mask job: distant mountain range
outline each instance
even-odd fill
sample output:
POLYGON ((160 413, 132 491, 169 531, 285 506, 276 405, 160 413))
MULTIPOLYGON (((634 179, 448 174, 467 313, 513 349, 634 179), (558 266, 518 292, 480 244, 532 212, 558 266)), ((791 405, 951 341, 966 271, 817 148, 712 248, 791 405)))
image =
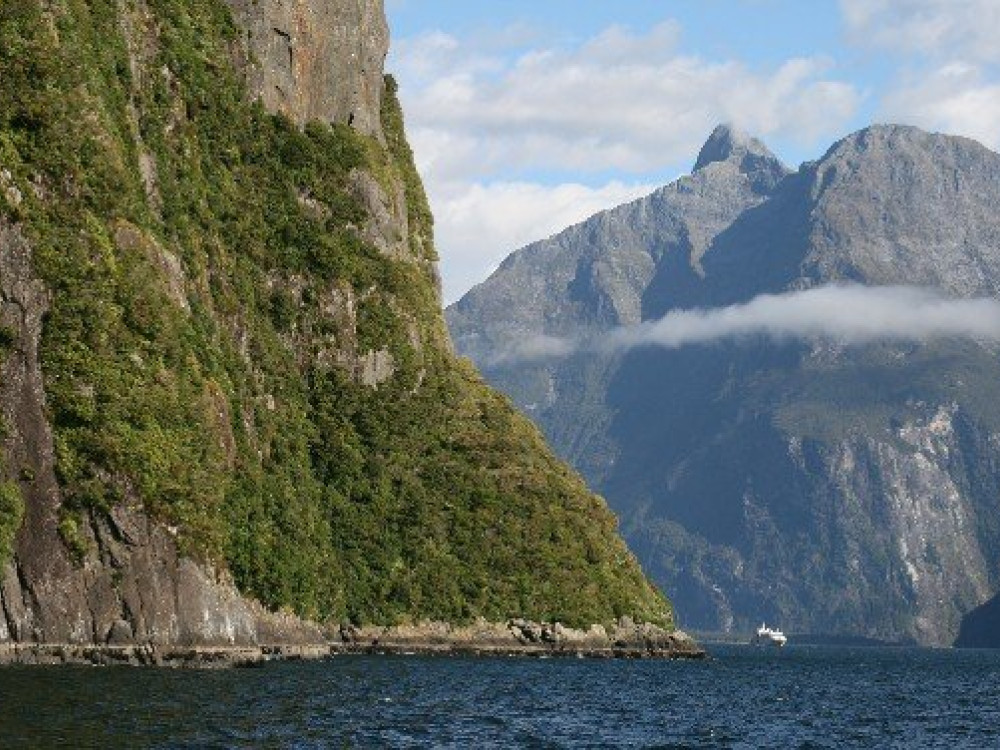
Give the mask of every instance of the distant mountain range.
POLYGON ((981 335, 1000 290, 1000 156, 974 141, 897 126, 872 126, 838 142, 819 160, 789 171, 761 142, 720 126, 708 139, 690 176, 513 253, 490 278, 446 311, 455 345, 537 422, 560 453, 574 464, 620 515, 623 531, 647 570, 674 600, 684 625, 704 630, 737 631, 765 619, 791 631, 943 645, 954 642, 964 617, 1000 590, 1000 363, 995 337, 981 335), (771 310, 771 318, 742 319, 751 303, 771 310), (676 327, 686 321, 702 333, 679 335, 676 327), (622 331, 646 331, 621 347, 622 331), (694 308, 718 311, 713 315, 678 315, 694 308), (650 327, 667 315, 671 331, 650 327))

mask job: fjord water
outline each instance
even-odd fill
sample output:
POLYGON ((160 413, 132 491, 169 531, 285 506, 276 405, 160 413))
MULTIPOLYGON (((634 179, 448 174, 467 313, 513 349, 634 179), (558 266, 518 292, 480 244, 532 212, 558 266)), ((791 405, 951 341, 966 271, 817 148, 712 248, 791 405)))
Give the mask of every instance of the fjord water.
POLYGON ((0 670, 0 747, 208 747, 212 748, 441 747, 777 747, 781 748, 888 747, 1000 747, 1000 652, 790 646, 782 651, 736 646, 713 647, 713 659, 701 662, 558 660, 389 657, 346 657, 318 663, 277 663, 253 669, 210 672, 107 668, 9 668, 0 670))

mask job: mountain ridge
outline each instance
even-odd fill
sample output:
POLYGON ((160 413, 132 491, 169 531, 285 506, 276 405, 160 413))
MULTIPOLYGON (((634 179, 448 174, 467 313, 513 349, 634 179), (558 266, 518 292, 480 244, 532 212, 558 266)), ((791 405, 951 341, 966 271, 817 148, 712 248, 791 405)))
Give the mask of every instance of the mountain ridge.
MULTIPOLYGON (((909 127, 873 125, 843 139, 816 160, 753 193, 711 161, 652 196, 700 191, 707 208, 675 199, 653 216, 632 211, 636 222, 588 243, 576 229, 517 251, 502 269, 447 311, 457 348, 480 364, 489 380, 511 396, 622 517, 624 532, 655 579, 674 596, 692 628, 721 631, 752 627, 758 619, 780 620, 787 629, 946 645, 955 639, 962 616, 997 591, 998 546, 993 446, 997 445, 995 356, 990 347, 960 340, 923 344, 882 343, 850 347, 805 342, 731 341, 667 351, 653 347, 604 356, 581 352, 535 361, 490 362, 486 354, 533 336, 600 337, 609 330, 692 308, 717 308, 828 283, 915 284, 962 297, 993 296, 1000 290, 999 155, 967 139, 931 134, 909 127), (632 317, 597 319, 592 310, 615 309, 614 294, 631 301, 632 317), (593 270, 618 267, 618 278, 634 280, 621 292, 593 270), (545 314, 510 314, 537 298, 546 300, 545 314), (659 227, 699 223, 703 237, 659 227), (527 275, 538 290, 527 300, 516 296, 527 275)), ((723 128, 709 137, 708 154, 729 154, 712 142, 731 138, 723 128)), ((611 214, 597 214, 584 225, 601 228, 611 214)))

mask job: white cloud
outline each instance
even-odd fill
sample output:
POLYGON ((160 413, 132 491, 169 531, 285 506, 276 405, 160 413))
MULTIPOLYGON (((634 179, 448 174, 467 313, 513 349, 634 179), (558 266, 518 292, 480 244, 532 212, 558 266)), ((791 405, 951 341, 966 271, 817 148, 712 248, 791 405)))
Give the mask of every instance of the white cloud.
POLYGON ((1000 342, 1000 301, 991 298, 952 299, 932 290, 910 287, 873 287, 830 285, 806 290, 774 295, 762 295, 746 303, 718 309, 674 311, 659 320, 616 329, 598 340, 585 342, 547 337, 519 342, 500 355, 498 361, 525 360, 566 356, 575 352, 620 352, 643 346, 671 348, 753 337, 763 337, 773 340, 833 341, 845 345, 857 345, 880 341, 924 342, 942 338, 962 338, 995 343, 1000 342))
POLYGON ((989 80, 978 67, 962 63, 950 63, 919 76, 911 76, 894 91, 888 93, 882 104, 882 111, 887 119, 906 121, 928 129, 970 137, 994 148, 1000 148, 1000 81, 989 80))
POLYGON ((833 63, 825 58, 792 59, 768 69, 758 70, 736 60, 708 60, 678 52, 679 28, 668 22, 639 35, 614 26, 574 49, 543 48, 512 54, 484 54, 440 33, 401 42, 395 54, 408 119, 415 130, 425 131, 425 143, 461 143, 460 149, 415 147, 422 167, 476 179, 495 172, 555 170, 591 173, 609 169, 643 173, 692 160, 702 142, 716 124, 728 121, 758 136, 778 135, 808 142, 836 135, 858 108, 861 95, 850 85, 827 78, 833 63))
POLYGON ((727 339, 761 335, 774 339, 833 340, 845 344, 862 344, 880 340, 924 341, 944 337, 961 337, 1000 342, 1000 301, 992 299, 949 299, 932 290, 909 287, 872 287, 831 285, 777 295, 762 295, 745 304, 707 311, 697 310, 673 312, 658 321, 618 331, 610 341, 614 348, 627 348, 642 345, 655 345, 672 348, 695 343, 707 343, 727 339))
POLYGON ((972 137, 994 148, 1000 147, 1000 46, 1000 3, 996 0, 839 0, 850 38, 858 46, 890 53, 898 67, 896 76, 881 97, 879 115, 881 119, 909 123, 928 129, 972 137))
POLYGON ((602 210, 646 195, 655 188, 650 185, 630 185, 615 181, 597 189, 578 184, 550 186, 524 182, 496 183, 446 186, 435 198, 437 244, 448 254, 446 259, 448 273, 443 276, 445 303, 457 300, 466 290, 486 277, 511 251, 535 240, 549 236, 602 210))
POLYGON ((1000 4, 995 0, 839 0, 848 30, 855 42, 868 46, 876 46, 919 55, 987 62, 1000 62, 1000 4))

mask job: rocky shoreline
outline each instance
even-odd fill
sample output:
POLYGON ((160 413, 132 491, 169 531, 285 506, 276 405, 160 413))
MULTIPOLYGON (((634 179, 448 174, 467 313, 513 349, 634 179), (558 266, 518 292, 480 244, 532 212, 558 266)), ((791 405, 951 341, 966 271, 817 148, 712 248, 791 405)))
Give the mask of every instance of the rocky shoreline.
POLYGON ((557 623, 540 623, 519 619, 497 624, 480 620, 470 625, 458 626, 441 622, 389 627, 343 625, 326 643, 243 646, 206 646, 12 643, 0 644, 0 665, 69 665, 223 668, 253 666, 272 661, 313 660, 356 654, 510 657, 557 657, 643 659, 700 659, 707 655, 687 634, 622 619, 610 627, 595 625, 586 630, 573 629, 557 623))
POLYGON ((347 626, 341 628, 341 639, 331 647, 337 653, 399 653, 516 656, 562 656, 596 658, 659 658, 663 659, 704 658, 705 652, 683 631, 671 632, 653 625, 636 623, 629 618, 623 618, 609 628, 602 625, 592 625, 588 630, 573 629, 558 623, 541 623, 520 619, 497 623, 480 620, 470 625, 460 626, 437 622, 423 623, 413 626, 375 627, 356 628, 347 626))
POLYGON ((129 645, 125 646, 81 644, 0 644, 0 665, 49 666, 65 665, 88 666, 132 666, 200 668, 226 668, 252 666, 274 660, 315 660, 329 657, 331 652, 329 644, 302 645, 189 647, 179 646, 129 645))

